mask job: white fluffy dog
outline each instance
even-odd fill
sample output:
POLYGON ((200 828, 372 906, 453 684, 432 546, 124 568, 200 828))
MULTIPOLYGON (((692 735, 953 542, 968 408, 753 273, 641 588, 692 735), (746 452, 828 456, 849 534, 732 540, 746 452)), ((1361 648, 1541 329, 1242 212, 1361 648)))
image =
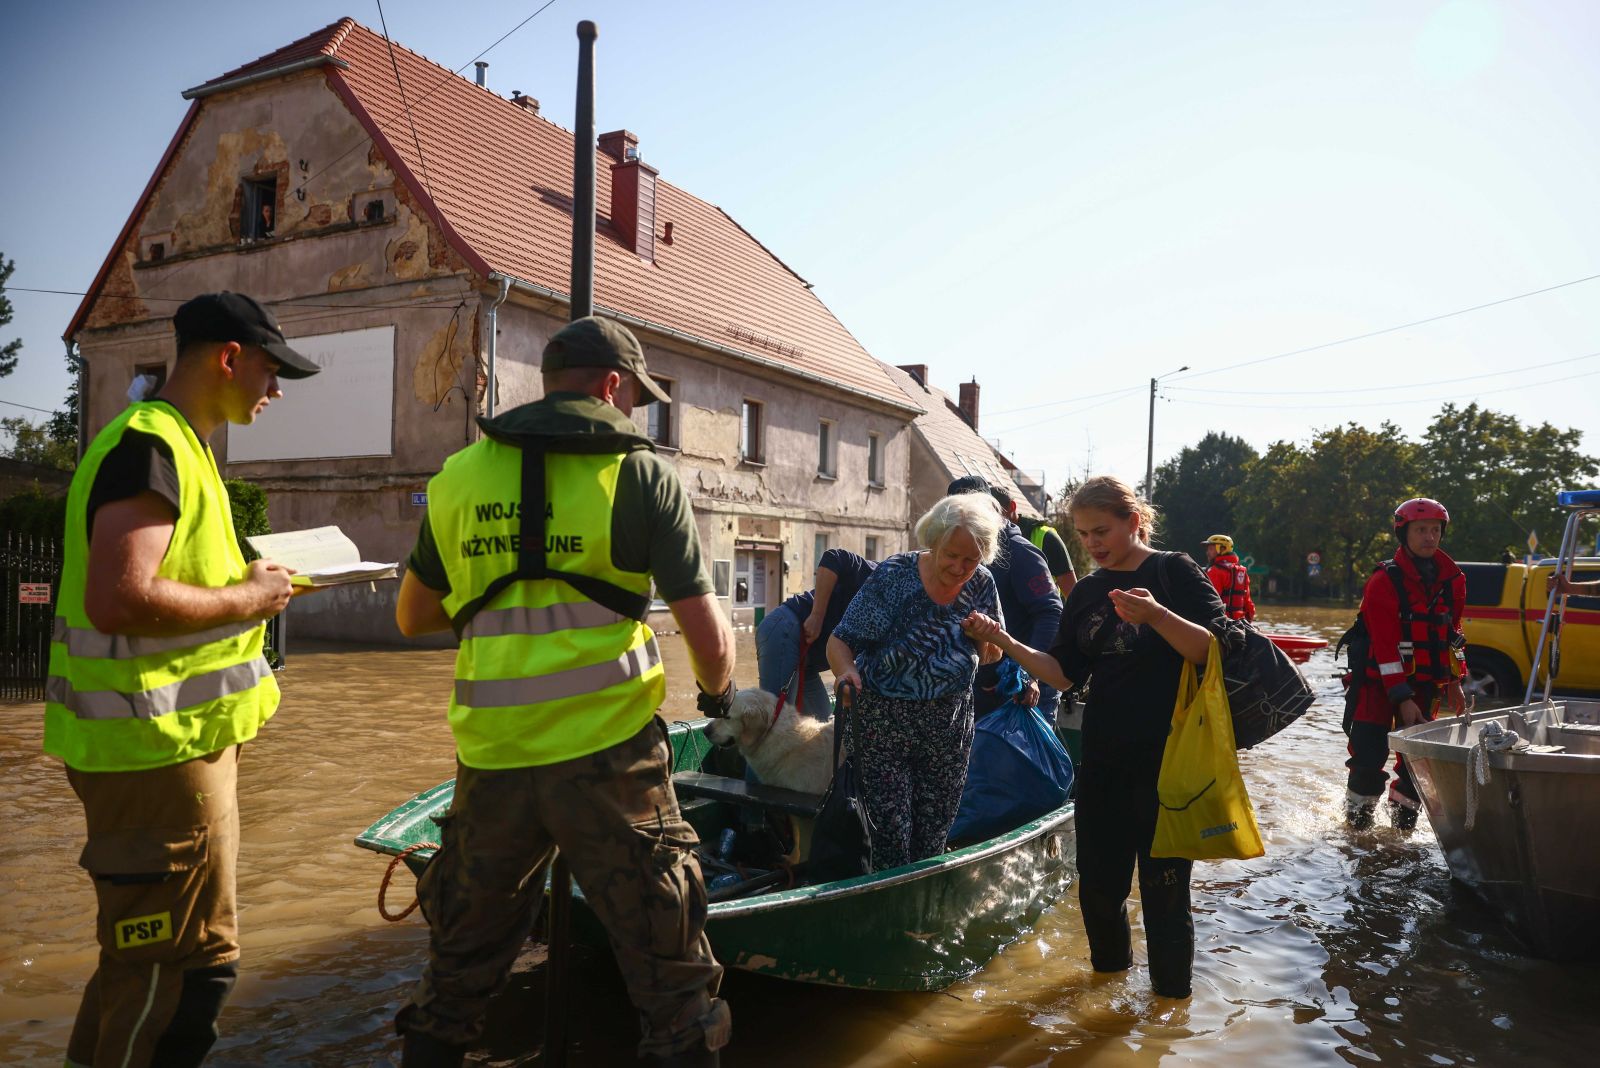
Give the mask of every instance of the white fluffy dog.
POLYGON ((777 697, 756 687, 738 690, 726 718, 711 720, 704 733, 712 742, 720 746, 735 745, 764 784, 814 794, 824 793, 832 780, 834 724, 799 715, 788 701, 774 719, 777 697))

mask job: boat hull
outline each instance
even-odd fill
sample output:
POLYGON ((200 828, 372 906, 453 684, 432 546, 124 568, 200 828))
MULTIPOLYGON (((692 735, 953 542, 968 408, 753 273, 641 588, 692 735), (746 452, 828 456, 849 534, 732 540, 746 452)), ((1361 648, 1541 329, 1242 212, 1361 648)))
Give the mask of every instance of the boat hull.
MULTIPOLYGON (((904 867, 850 879, 709 905, 705 929, 718 959, 727 966, 794 981, 879 990, 938 990, 971 976, 1028 929, 1044 910, 1068 893, 1075 874, 1075 813, 1071 803, 1004 835, 904 867)), ((430 839, 435 832, 431 817, 448 809, 454 785, 448 782, 413 798, 363 832, 355 844, 391 856, 430 839)), ((671 725, 675 770, 697 770, 710 745, 701 736, 702 723, 671 725)), ((573 899, 574 934, 582 943, 605 947, 605 932, 578 890, 573 899)), ((683 807, 692 821, 717 814, 715 802, 689 801, 683 807)), ((418 847, 405 861, 418 874, 434 850, 418 847)))
POLYGON ((1497 909, 1539 957, 1558 960, 1600 960, 1600 851, 1574 837, 1600 813, 1600 733, 1583 702, 1560 702, 1550 705, 1522 706, 1442 719, 1391 734, 1391 745, 1409 764, 1452 875, 1497 909), (1536 745, 1561 745, 1563 752, 1489 752, 1489 782, 1477 786, 1474 825, 1468 826, 1468 776, 1472 751, 1482 725, 1495 720, 1536 745))

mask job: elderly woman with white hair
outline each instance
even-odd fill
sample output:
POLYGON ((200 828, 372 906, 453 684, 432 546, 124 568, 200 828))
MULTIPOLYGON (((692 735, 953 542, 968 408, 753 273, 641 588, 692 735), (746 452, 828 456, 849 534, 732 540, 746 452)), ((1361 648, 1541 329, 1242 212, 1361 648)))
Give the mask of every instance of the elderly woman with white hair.
POLYGON ((963 623, 974 610, 988 616, 1001 610, 994 580, 985 565, 995 557, 1003 524, 997 507, 987 495, 961 494, 940 499, 916 524, 915 533, 922 550, 895 555, 882 562, 856 595, 828 642, 827 659, 841 689, 852 683, 858 694, 850 717, 849 745, 859 771, 861 796, 873 826, 871 860, 874 871, 895 867, 941 853, 960 803, 974 731, 972 684, 978 664, 999 659, 999 649, 964 634, 963 623))

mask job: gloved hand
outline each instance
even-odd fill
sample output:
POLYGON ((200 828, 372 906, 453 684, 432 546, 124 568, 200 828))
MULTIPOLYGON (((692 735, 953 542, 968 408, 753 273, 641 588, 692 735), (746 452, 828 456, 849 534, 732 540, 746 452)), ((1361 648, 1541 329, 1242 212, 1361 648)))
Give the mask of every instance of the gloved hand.
POLYGON ((696 706, 699 712, 711 718, 726 718, 733 703, 735 692, 735 683, 730 679, 727 685, 720 693, 712 694, 701 689, 697 697, 696 706))

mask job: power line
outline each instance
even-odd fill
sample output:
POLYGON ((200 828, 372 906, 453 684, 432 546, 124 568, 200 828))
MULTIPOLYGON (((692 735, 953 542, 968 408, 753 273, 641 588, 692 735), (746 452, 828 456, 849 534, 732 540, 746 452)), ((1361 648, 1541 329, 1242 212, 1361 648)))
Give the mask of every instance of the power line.
POLYGON ((424 187, 432 198, 431 184, 428 176, 425 158, 401 76, 394 50, 394 46, 387 29, 385 16, 382 7, 381 0, 375 0, 380 17, 380 23, 391 64, 402 102, 403 110, 408 122, 421 169, 424 187))
MULTIPOLYGON (((1556 384, 1563 382, 1600 375, 1600 369, 1532 383, 1524 383, 1491 390, 1391 401, 1362 402, 1364 407, 1395 407, 1423 403, 1432 403, 1480 397, 1556 384)), ((1262 410, 1350 409, 1351 403, 1289 405, 1277 404, 1256 404, 1233 402, 1190 400, 1169 397, 1170 401, 1194 406, 1262 410)))
MULTIPOLYGON (((417 99, 419 106, 447 83, 451 77, 459 75, 468 67, 487 54, 556 2, 555 0, 548 1, 472 58, 453 71, 448 71, 417 99)), ((342 152, 326 165, 301 183, 302 189, 326 172, 356 149, 372 141, 371 136, 364 136, 342 152)), ((399 115, 387 122, 378 124, 378 132, 386 132, 391 125, 399 120, 399 115)))
MULTIPOLYGON (((1287 390, 1229 390, 1174 386, 1167 386, 1166 389, 1178 392, 1220 395, 1260 396, 1281 396, 1345 394, 1385 392, 1407 389, 1433 387, 1440 384, 1436 379, 1427 382, 1347 389, 1287 390)), ((1600 352, 1594 352, 1585 355, 1470 376, 1452 377, 1451 382, 1463 382, 1523 373, 1533 370, 1573 363, 1600 357, 1600 352)))
POLYGON ((1018 426, 1005 428, 999 432, 1003 434, 1011 434, 1047 423, 1077 415, 1098 408, 1134 393, 1142 391, 1147 387, 1140 385, 1115 392, 1109 395, 1097 395, 1105 398, 1094 403, 1070 411, 1055 413, 1045 418, 1018 426))
POLYGON ((999 410, 987 413, 991 417, 1071 404, 1077 404, 1083 401, 1122 394, 1134 390, 1146 388, 1142 385, 1092 394, 1075 396, 1055 401, 1009 409, 999 410))
POLYGON ((20 403, 0 399, 1 404, 49 415, 55 415, 54 411, 20 403))
POLYGON ((1177 381, 1203 377, 1322 350, 1380 336, 1548 293, 1572 286, 1600 279, 1600 274, 1593 274, 1542 288, 1385 328, 1217 368, 1192 373, 1177 381))

